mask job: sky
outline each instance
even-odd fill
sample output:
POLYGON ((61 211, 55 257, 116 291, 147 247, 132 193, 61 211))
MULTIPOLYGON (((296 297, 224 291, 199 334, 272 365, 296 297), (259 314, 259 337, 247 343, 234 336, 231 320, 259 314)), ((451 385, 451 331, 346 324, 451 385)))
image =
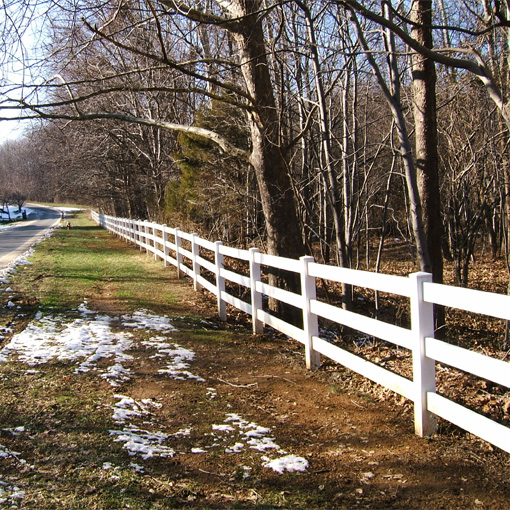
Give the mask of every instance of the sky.
MULTIPOLYGON (((43 2, 40 7, 29 7, 20 2, 12 2, 10 6, 0 9, 0 29, 6 30, 10 37, 5 40, 2 48, 4 54, 0 62, 0 83, 6 87, 14 89, 13 98, 19 97, 21 92, 15 92, 15 87, 25 82, 29 76, 31 81, 31 64, 44 57, 39 52, 43 45, 42 43, 44 35, 43 24, 45 20, 45 6, 43 2), (9 11, 9 17, 6 19, 6 11, 9 11)), ((20 122, 16 120, 0 120, 0 143, 6 140, 20 137, 28 126, 29 122, 20 122)), ((17 117, 20 112, 5 110, 0 107, 0 117, 17 117)), ((5 99, 0 88, 0 106, 5 99)))
POLYGON ((14 139, 18 137, 22 134, 23 130, 23 124, 17 121, 7 121, 3 120, 5 121, 0 121, 0 143, 6 140, 10 139, 14 139))

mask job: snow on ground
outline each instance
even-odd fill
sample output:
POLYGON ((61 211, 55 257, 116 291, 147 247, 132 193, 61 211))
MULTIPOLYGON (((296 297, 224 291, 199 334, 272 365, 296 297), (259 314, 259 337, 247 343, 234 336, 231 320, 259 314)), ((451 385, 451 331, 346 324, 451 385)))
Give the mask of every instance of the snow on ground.
MULTIPOLYGON (((52 360, 72 362, 76 364, 75 373, 94 371, 115 387, 130 379, 131 373, 129 365, 133 358, 128 352, 133 346, 133 333, 124 329, 139 329, 157 331, 176 331, 169 318, 155 315, 145 310, 138 311, 131 315, 124 315, 120 318, 97 314, 89 309, 85 300, 78 308, 79 317, 72 319, 65 316, 39 315, 20 333, 13 336, 11 340, 0 352, 0 362, 6 361, 14 356, 20 361, 32 366, 43 364, 52 360), (111 364, 105 368, 104 363, 99 366, 99 360, 112 360, 111 364)), ((142 342, 145 346, 157 350, 155 357, 162 357, 167 366, 158 372, 175 379, 194 379, 204 382, 204 379, 191 373, 188 369, 195 353, 175 343, 168 343, 165 337, 157 336, 142 342)))
POLYGON ((170 319, 165 316, 159 316, 151 313, 146 310, 141 310, 129 315, 124 315, 122 318, 124 319, 123 326, 140 330, 149 329, 162 332, 168 332, 177 331, 175 327, 171 323, 170 319))
POLYGON ((60 207, 55 207, 57 210, 65 212, 76 212, 85 210, 84 208, 66 207, 62 207, 58 206, 60 207))
POLYGON ((7 221, 15 222, 21 220, 23 217, 23 210, 26 214, 28 218, 29 217, 35 214, 35 210, 28 208, 22 208, 22 212, 19 212, 17 206, 8 206, 9 214, 6 212, 0 211, 0 231, 8 229, 16 226, 10 223, 8 224, 1 224, 4 222, 9 222, 7 221), (8 219, 10 215, 10 220, 8 219))
MULTIPOLYGON (((19 212, 17 206, 8 206, 9 210, 9 214, 6 212, 0 211, 0 231, 10 229, 19 226, 13 223, 23 220, 23 211, 29 219, 37 214, 35 210, 28 207, 22 207, 22 212, 19 212)), ((77 212, 84 210, 83 208, 63 207, 56 207, 53 209, 60 211, 65 217, 66 213, 77 212)))
POLYGON ((123 448, 126 449, 131 456, 140 455, 143 460, 155 457, 173 457, 176 453, 174 449, 163 444, 169 437, 169 435, 161 432, 151 432, 137 427, 133 425, 129 425, 120 430, 109 430, 110 434, 116 437, 115 442, 124 442, 123 448))
MULTIPOLYGON (((16 486, 3 481, 0 474, 0 509, 6 503, 10 506, 15 507, 17 506, 17 502, 23 499, 25 492, 16 486)), ((0 459, 5 458, 3 459, 10 458, 21 464, 26 464, 26 461, 20 458, 20 453, 11 450, 0 444, 0 459)), ((10 432, 14 435, 18 435, 19 433, 24 431, 24 427, 19 427, 13 430, 5 430, 10 432)))
POLYGON ((195 358, 195 353, 192 351, 176 344, 168 344, 165 337, 155 337, 141 343, 148 347, 157 348, 157 353, 151 357, 154 358, 159 358, 170 357, 171 363, 167 364, 166 368, 158 370, 158 373, 169 375, 175 379, 183 380, 186 379, 195 379, 201 382, 205 382, 205 379, 199 376, 193 374, 187 370, 191 362, 195 358))
POLYGON ((162 406, 151 399, 144 399, 141 401, 137 401, 130 397, 117 394, 114 397, 121 400, 112 408, 114 409, 113 420, 119 423, 123 423, 135 416, 137 417, 144 416, 148 416, 151 414, 150 407, 160 408, 162 406))
MULTIPOLYGON (((141 345, 155 353, 151 357, 162 361, 165 367, 157 372, 177 380, 191 379, 200 382, 206 382, 204 378, 194 374, 189 370, 196 353, 173 342, 168 335, 177 331, 168 317, 155 315, 146 310, 120 316, 107 316, 90 310, 86 300, 68 316, 38 313, 32 322, 20 333, 13 336, 11 340, 0 352, 0 362, 24 362, 30 367, 40 366, 53 360, 68 362, 75 366, 75 374, 91 372, 108 381, 112 387, 117 387, 132 377, 133 356, 129 352, 134 346, 134 329, 158 333, 141 341, 141 345)), ((117 401, 113 407, 112 421, 119 427, 108 431, 114 442, 120 442, 130 455, 145 460, 156 457, 167 458, 176 454, 180 437, 192 435, 192 427, 183 428, 172 434, 158 430, 154 422, 161 404, 151 399, 136 400, 128 395, 113 394, 117 401), (143 429, 134 423, 135 419, 143 422, 143 429)), ((302 457, 290 455, 277 444, 270 428, 261 426, 235 413, 228 413, 221 424, 211 424, 211 431, 199 440, 202 444, 191 447, 187 453, 206 454, 213 449, 220 449, 227 454, 238 454, 249 449, 259 453, 260 465, 279 473, 308 470, 308 461, 302 457)), ((23 497, 23 492, 16 487, 4 484, 0 477, 0 503, 23 497)), ((0 445, 0 458, 9 456, 23 462, 18 453, 10 451, 0 445)), ((205 396, 211 399, 217 398, 217 390, 212 387, 204 387, 205 396)), ((143 466, 132 463, 131 467, 143 473, 143 466)), ((244 476, 249 477, 252 468, 244 466, 244 476)), ((24 428, 12 430, 13 434, 24 433, 24 428)), ((102 469, 109 469, 113 467, 106 462, 102 469)), ((179 453, 185 453, 184 447, 180 446, 179 453)), ((35 372, 32 367, 27 373, 35 372)))
POLYGON ((270 449, 280 456, 272 459, 266 455, 261 457, 262 465, 280 473, 287 471, 305 471, 308 467, 308 461, 302 457, 298 457, 294 455, 290 455, 277 444, 275 438, 271 436, 271 429, 259 425, 254 422, 250 422, 235 413, 229 413, 225 419, 225 423, 218 425, 212 425, 212 430, 217 433, 212 435, 223 442, 227 441, 229 444, 225 448, 225 453, 240 453, 246 446, 251 449, 261 452, 268 453, 270 449))
POLYGON ((7 483, 3 481, 0 474, 0 505, 5 503, 11 506, 16 507, 18 501, 22 500, 24 496, 25 492, 18 487, 7 483))

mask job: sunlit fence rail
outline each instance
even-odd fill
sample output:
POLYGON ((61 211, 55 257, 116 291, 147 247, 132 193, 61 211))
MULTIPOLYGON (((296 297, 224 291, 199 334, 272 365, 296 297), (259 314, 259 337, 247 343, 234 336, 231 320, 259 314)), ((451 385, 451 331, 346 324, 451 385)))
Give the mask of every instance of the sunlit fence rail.
POLYGON ((436 391, 436 362, 455 368, 505 387, 510 387, 510 364, 505 362, 434 338, 433 304, 437 304, 510 321, 510 296, 435 284, 428 273, 416 273, 404 277, 347 269, 315 263, 313 257, 305 256, 297 260, 263 254, 257 249, 242 250, 223 245, 220 241, 212 242, 174 228, 149 222, 109 216, 92 212, 94 220, 108 230, 176 268, 179 275, 185 274, 193 280, 195 290, 206 289, 216 297, 219 316, 223 320, 227 319, 226 304, 230 305, 250 315, 254 334, 262 332, 264 326, 269 326, 304 344, 306 366, 311 369, 318 367, 322 355, 413 401, 415 430, 419 436, 431 435, 436 429, 436 415, 449 421, 510 453, 510 428, 441 395, 436 391), (405 328, 339 308, 317 299, 316 279, 343 283, 401 296, 409 300, 411 320, 411 328, 405 328), (328 341, 319 334, 319 322, 321 318, 353 329, 410 351, 412 356, 413 376, 409 379, 354 354, 328 341), (302 281, 299 295, 270 285, 263 279, 264 269, 276 268, 297 273, 302 281), (292 305, 302 311, 302 327, 297 327, 273 315, 263 306, 264 296, 292 305), (242 299, 227 291, 226 283, 232 283, 245 288, 242 299), (225 268, 224 262, 226 258, 237 260, 244 270, 238 272, 225 268))

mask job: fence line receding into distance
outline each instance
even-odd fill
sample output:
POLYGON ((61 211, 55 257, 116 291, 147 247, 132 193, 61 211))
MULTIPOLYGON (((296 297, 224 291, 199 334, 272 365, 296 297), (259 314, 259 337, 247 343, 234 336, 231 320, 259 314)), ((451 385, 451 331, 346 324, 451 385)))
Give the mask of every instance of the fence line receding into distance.
POLYGON ((147 251, 168 265, 176 266, 179 275, 185 274, 193 280, 195 291, 204 288, 216 297, 219 317, 226 321, 226 303, 250 315, 254 333, 261 333, 265 324, 304 344, 307 369, 319 367, 321 354, 414 402, 415 433, 423 437, 436 431, 436 415, 443 418, 510 453, 510 428, 436 393, 436 362, 455 368, 506 387, 510 387, 509 363, 456 346, 434 338, 433 304, 437 304, 510 321, 510 296, 432 283, 431 275, 427 273, 414 273, 405 277, 348 269, 315 263, 313 257, 305 256, 297 260, 263 254, 256 248, 242 250, 223 245, 220 241, 211 242, 179 229, 144 221, 113 217, 93 212, 93 219, 104 228, 147 251), (317 299, 316 292, 316 279, 345 283, 408 298, 411 312, 411 328, 405 328, 342 309, 317 299), (319 317, 409 350, 412 354, 413 378, 408 379, 360 357, 322 338, 319 332, 319 317), (297 273, 301 279, 301 294, 292 293, 265 283, 261 277, 263 267, 277 268, 297 273), (276 299, 302 310, 303 317, 302 328, 294 326, 271 314, 263 308, 263 296, 276 299), (248 269, 244 275, 224 268, 224 256, 240 261, 248 269), (226 289, 226 281, 245 287, 247 300, 232 295, 226 289), (202 269, 214 277, 206 278, 202 269), (209 251, 208 259, 202 255, 209 251))

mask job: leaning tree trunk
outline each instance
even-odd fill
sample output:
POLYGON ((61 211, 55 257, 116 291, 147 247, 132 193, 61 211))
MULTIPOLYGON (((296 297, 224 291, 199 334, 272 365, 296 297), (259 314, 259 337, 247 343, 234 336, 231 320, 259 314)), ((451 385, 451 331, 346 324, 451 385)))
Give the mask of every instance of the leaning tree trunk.
MULTIPOLYGON (((251 133, 252 149, 250 161, 254 169, 259 189, 267 231, 267 246, 270 254, 293 258, 298 258, 306 253, 302 238, 302 234, 286 158, 283 152, 276 106, 270 72, 266 56, 267 52, 260 12, 260 2, 256 0, 240 0, 237 5, 244 16, 240 18, 233 33, 240 53, 242 73, 248 90, 253 100, 254 109, 249 113, 249 122, 251 133)), ((299 275, 277 272, 271 275, 271 283, 292 290, 299 290, 299 275)), ((296 322, 298 315, 280 307, 275 310, 284 313, 286 317, 296 322)))

